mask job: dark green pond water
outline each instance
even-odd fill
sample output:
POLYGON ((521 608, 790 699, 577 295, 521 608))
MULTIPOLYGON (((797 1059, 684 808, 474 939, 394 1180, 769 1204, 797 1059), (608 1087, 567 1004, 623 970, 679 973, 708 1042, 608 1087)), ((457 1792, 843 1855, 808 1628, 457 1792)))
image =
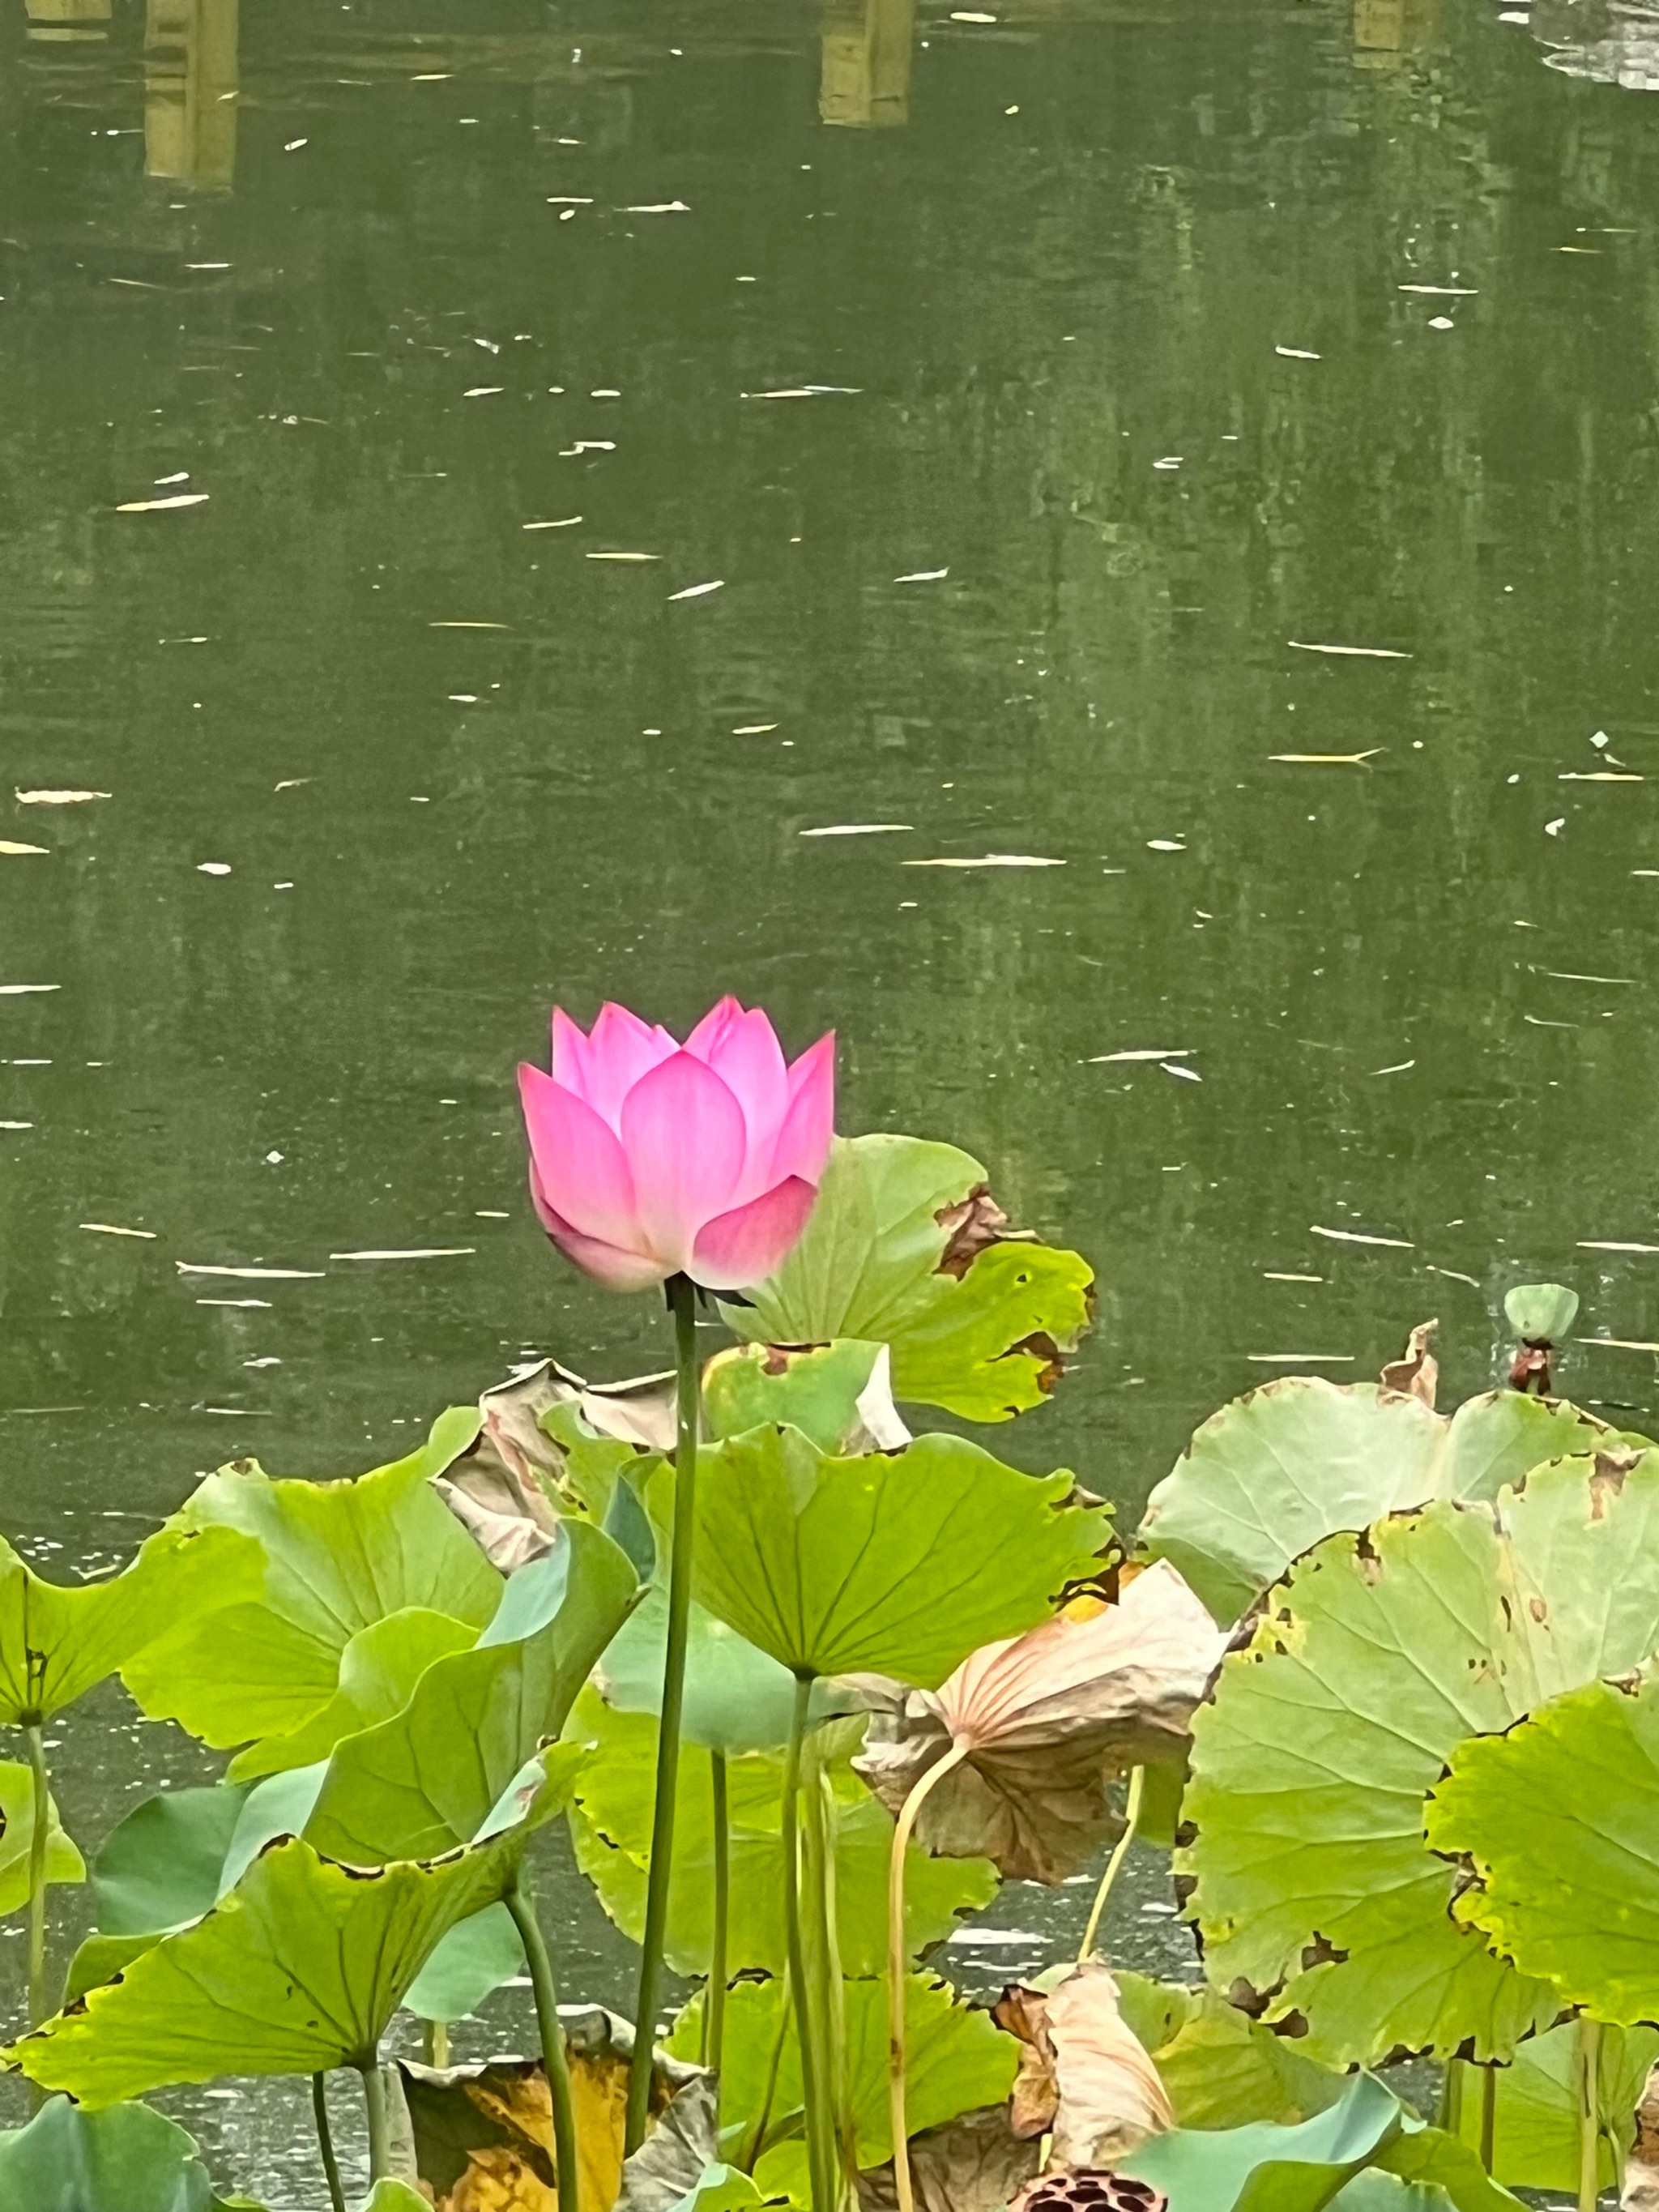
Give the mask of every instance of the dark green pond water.
MULTIPOLYGON (((1659 939, 1659 388, 1658 30, 1588 0, 1498 10, 1486 0, 989 0, 982 11, 903 0, 0 0, 0 1519, 51 1570, 99 1569, 223 1459, 339 1474, 383 1461, 530 1347, 606 1375, 661 1359, 659 1314, 574 1280, 529 1219, 511 1078, 556 997, 584 1016, 608 994, 682 1023, 726 988, 767 1005, 797 1048, 832 1023, 842 1036, 842 1126, 947 1136, 984 1158, 1015 1214, 1097 1262, 1100 1317, 1060 1400, 1000 1439, 1022 1465, 1068 1464, 1133 1510, 1206 1411, 1285 1365, 1363 1377, 1435 1313, 1454 1395, 1488 1377, 1509 1282, 1563 1278, 1585 1301, 1564 1386, 1638 1426, 1659 1402, 1653 949, 1659 939)), ((65 1809, 88 1843, 141 1791, 200 1762, 110 1696, 61 1729, 65 1809)), ((320 2201, 284 2087, 190 2103, 232 2177, 287 2208, 320 2201)), ((625 1960, 571 1894, 570 1994, 623 1995, 625 1960)), ((1070 1927, 1078 1893, 1004 1898, 1008 1928, 1070 1927)), ((1120 1955, 1155 1956, 1157 1921, 1131 1899, 1120 1955)))

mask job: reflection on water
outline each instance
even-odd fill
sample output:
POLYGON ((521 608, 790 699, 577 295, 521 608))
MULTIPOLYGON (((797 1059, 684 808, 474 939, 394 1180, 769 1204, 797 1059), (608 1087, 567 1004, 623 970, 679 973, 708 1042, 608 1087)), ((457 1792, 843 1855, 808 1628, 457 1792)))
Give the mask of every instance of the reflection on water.
POLYGON ((228 189, 234 181, 239 87, 238 33, 239 0, 149 0, 144 57, 145 173, 209 189, 228 189))
POLYGON ((908 100, 915 29, 915 0, 824 0, 819 114, 827 125, 867 128, 901 126, 909 121, 908 100))
POLYGON ((27 0, 29 39, 37 43, 94 41, 105 38, 106 32, 94 27, 107 25, 112 18, 112 0, 27 0))
POLYGON ((1638 91, 1659 91, 1659 9, 1636 0, 1539 0, 1531 10, 1530 27, 1550 50, 1545 57, 1547 66, 1560 73, 1638 91))

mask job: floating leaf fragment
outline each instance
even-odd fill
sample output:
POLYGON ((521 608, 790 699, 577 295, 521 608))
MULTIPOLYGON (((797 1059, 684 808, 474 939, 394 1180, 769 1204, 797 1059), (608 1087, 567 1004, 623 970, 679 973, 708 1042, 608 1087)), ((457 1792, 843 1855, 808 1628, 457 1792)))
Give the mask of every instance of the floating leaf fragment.
POLYGON ((1407 659, 1413 657, 1411 653, 1394 649, 1337 643, 1306 641, 1291 639, 1286 641, 1291 648, 1342 657, 1366 657, 1393 659, 1407 659))
POLYGON ((125 502, 118 505, 114 511, 123 514, 143 514, 185 508, 206 502, 211 495, 205 493, 185 493, 167 495, 161 498, 125 502))
POLYGON ((1322 356, 1316 352, 1275 343, 1274 352, 1283 357, 1315 361, 1320 360, 1322 356))
POLYGON ((622 550, 590 550, 583 556, 589 561, 633 563, 653 562, 663 556, 652 552, 622 550))
POLYGON ((896 823, 830 824, 801 830, 797 835, 807 838, 885 834, 912 831, 915 825, 896 823))
POLYGON ((1577 1249, 1589 1249, 1639 1255, 1659 1254, 1659 1245, 1641 1243, 1608 1240, 1580 1240, 1577 1249))
POLYGON ((63 987, 55 983, 0 983, 0 995, 25 995, 56 992, 63 987))
POLYGON ((189 1263, 176 1260, 174 1265, 182 1276, 205 1276, 245 1279, 322 1279, 326 1271, 312 1271, 257 1266, 234 1266, 189 1263))
POLYGON ((1640 783, 1645 781, 1644 776, 1637 773, 1608 769, 1587 772, 1560 772, 1557 780, 1607 783, 1640 783))
POLYGON ((435 629, 495 631, 507 631, 513 628, 511 624, 496 621, 447 619, 430 621, 427 626, 435 629))
POLYGON ((724 580, 715 580, 686 587, 669 596, 669 603, 695 599, 707 596, 724 587, 724 580))
POLYGON ((690 211, 689 205, 682 201, 676 199, 666 203, 641 204, 631 204, 619 210, 623 212, 650 214, 663 214, 690 211))
POLYGON ((1182 1060, 1191 1057, 1190 1048, 1126 1048, 1091 1057, 1085 1064, 1091 1065, 1149 1061, 1161 1063, 1182 1060))
POLYGON ((1316 753, 1297 752, 1278 753, 1267 757, 1271 762, 1291 764, 1362 764, 1376 757, 1385 749, 1380 746, 1349 753, 1316 753))
POLYGON ((1416 1249, 1412 1241, 1314 1224, 1310 1224, 1310 1232, 1331 1240, 1363 1245, 1410 1249, 1416 1249))
POLYGON ((900 584, 945 580, 950 574, 948 567, 931 571, 912 572, 896 578, 893 581, 900 584))
POLYGON ((1168 853, 1184 853, 1188 848, 1184 843, 1177 840, 1155 838, 1147 841, 1148 849, 1168 853))
POLYGON ((471 1256, 477 1248, 409 1248, 405 1249, 371 1249, 350 1251, 330 1252, 330 1261, 381 1261, 428 1259, 450 1256, 471 1256))
POLYGON ((18 804, 25 805, 63 805, 85 803, 111 798, 111 793, 97 790, 66 788, 44 788, 33 790, 16 789, 14 793, 18 804))
POLYGON ((0 856, 48 855, 51 849, 26 842, 0 839, 0 856))
POLYGON ((155 1242, 157 1233, 139 1229, 96 1222, 85 1222, 77 1225, 85 1231, 155 1242))
POLYGON ((554 520, 533 520, 524 523, 520 527, 526 531, 535 531, 565 528, 580 524, 585 519, 580 515, 554 520))
POLYGON ((1064 860, 1048 857, 1017 854, 990 854, 973 858, 955 856, 908 860, 901 864, 908 867, 938 867, 960 870, 994 867, 1024 867, 1043 868, 1066 865, 1064 860))

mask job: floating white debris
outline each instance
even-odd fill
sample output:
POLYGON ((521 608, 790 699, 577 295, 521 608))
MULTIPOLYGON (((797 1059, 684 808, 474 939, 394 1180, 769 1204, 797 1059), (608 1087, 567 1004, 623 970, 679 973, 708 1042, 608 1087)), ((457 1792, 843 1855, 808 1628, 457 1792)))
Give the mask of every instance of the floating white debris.
POLYGON ((1027 1948, 1042 1944, 1044 1939, 1037 1935, 1015 1929, 967 1927, 955 1930, 945 1940, 951 1945, 1006 1948, 1027 1948))
POLYGON ((601 440, 578 440, 570 448, 559 449, 560 457, 575 457, 591 452, 614 452, 616 448, 615 441, 601 440))
POLYGON ((1322 1285, 1326 1279, 1322 1276, 1310 1273, 1268 1270, 1262 1270, 1263 1279, 1304 1284, 1322 1285))
POLYGON ((328 1255, 331 1261, 373 1262, 423 1260, 453 1256, 471 1256, 477 1248, 410 1248, 407 1249, 376 1249, 351 1251, 332 1252, 328 1255))
POLYGON ((140 1229, 97 1222, 84 1222, 77 1225, 82 1231, 154 1242, 158 1233, 140 1229))
POLYGON ((15 789, 15 796, 18 803, 23 805, 74 805, 109 799, 112 794, 105 791, 69 788, 46 788, 31 790, 15 789))
POLYGON ((1401 283, 1395 287, 1401 293, 1450 296, 1478 296, 1477 288, 1419 283, 1401 283))
POLYGON ((228 877, 233 871, 230 864, 214 861, 198 863, 197 872, 213 877, 228 877))
POLYGON ((489 631, 510 631, 512 625, 499 621, 465 619, 441 619, 429 621, 428 626, 434 629, 489 631))
POLYGON ((185 471, 162 478, 155 480, 157 486, 161 487, 188 482, 190 471, 185 471))
POLYGON ((583 556, 590 561, 629 563, 646 563, 658 562, 662 556, 656 553, 642 551, 618 550, 590 550, 583 556))
POLYGON ((630 204, 617 210, 624 212, 656 215, 690 211, 689 205, 678 199, 664 203, 641 204, 630 204))
POLYGON ((1158 1063, 1162 1071, 1167 1074, 1196 1083, 1201 1083, 1203 1079, 1196 1070, 1173 1060, 1165 1060, 1158 1063))
POLYGON ((9 1120, 0 1120, 0 1130, 11 1131, 25 1131, 33 1129, 34 1125, 32 1121, 9 1120))
POLYGON ((572 196, 547 196, 546 204, 573 207, 593 205, 594 202, 591 197, 572 196))
POLYGON ((266 1355, 246 1359, 241 1363, 246 1369, 264 1370, 283 1364, 280 1357, 274 1355, 266 1355))
POLYGON ((1154 460, 1152 465, 1155 470, 1168 471, 1178 471, 1182 465, 1184 457, 1180 455, 1168 455, 1154 460))
POLYGON ((315 781, 315 777, 307 776, 281 780, 273 788, 274 792, 278 793, 295 788, 301 787, 315 781))
POLYGON ((1291 639, 1285 641, 1291 648, 1341 657, 1365 657, 1394 659, 1407 659, 1413 657, 1411 653, 1395 649, 1337 643, 1306 641, 1291 639))
POLYGON ((756 392, 744 392, 738 395, 743 400, 796 400, 823 396, 860 396, 863 388, 817 384, 807 384, 799 386, 776 388, 756 392))
POLYGON ((1577 1249, 1636 1255, 1659 1255, 1659 1245, 1637 1242, 1610 1240, 1580 1240, 1577 1249))
POLYGON ((195 1301, 199 1306, 270 1310, 270 1301, 254 1297, 239 1298, 199 1297, 195 1301))
POLYGON ((1585 772, 1561 772, 1557 778, 1561 781, 1575 781, 1601 783, 1639 783, 1645 781, 1644 776, 1638 773, 1626 771, 1598 770, 1585 772))
POLYGON ((1165 853, 1184 853, 1188 848, 1184 843, 1176 840, 1155 838, 1147 841, 1148 849, 1165 853))
POLYGON ((1392 1064, 1370 1072, 1373 1076, 1385 1076, 1398 1073, 1406 1072, 1415 1066, 1417 1063, 1414 1057, 1403 1062, 1392 1064))
POLYGON ((991 854, 975 857, 942 857, 907 860, 901 864, 908 867, 937 867, 952 869, 1006 868, 1044 868, 1066 865, 1063 859, 1018 854, 991 854))
POLYGON ((293 1280, 325 1279, 325 1271, 302 1270, 259 1266, 234 1266, 175 1261, 175 1266, 181 1275, 251 1279, 293 1280))
POLYGON ((769 733, 779 728, 780 725, 775 721, 767 724, 738 726, 733 729, 732 734, 742 737, 769 733))
POLYGON ((185 493, 171 495, 165 497, 119 503, 115 511, 123 514, 143 514, 168 511, 190 507, 206 502, 211 496, 206 493, 185 493))
POLYGON ((1267 757, 1270 762, 1293 764, 1325 765, 1357 765, 1365 763, 1385 750, 1380 746, 1351 753, 1314 753, 1297 752, 1278 753, 1267 757))
POLYGON ((1429 1271, 1446 1278, 1462 1282, 1480 1291, 1482 1286, 1477 1279, 1459 1271, 1437 1266, 1432 1263, 1427 1263, 1429 1271))
POLYGON ((847 823, 827 825, 800 830, 797 835, 808 838, 866 836, 912 831, 914 825, 897 823, 847 823))
POLYGON ((1395 1249, 1415 1249, 1414 1244, 1407 1240, 1314 1224, 1310 1224, 1310 1232, 1330 1240, 1360 1245, 1395 1249))
POLYGON ((25 995, 56 992, 63 987, 55 983, 0 983, 0 995, 25 995))
POLYGON ((1162 1063, 1186 1059, 1191 1057, 1191 1048, 1136 1048, 1121 1049, 1092 1057, 1084 1064, 1089 1065, 1143 1062, 1162 1063))
POLYGON ((1430 318, 1427 327, 1440 331, 1449 331, 1456 327, 1451 318, 1443 315, 1438 315, 1430 318))
POLYGON ((893 580, 896 583, 905 584, 945 580, 951 572, 947 567, 928 571, 911 572, 893 580))
POLYGON ((724 587, 724 580, 714 580, 686 587, 669 596, 668 603, 691 600, 708 596, 724 587))
POLYGON ((1559 836, 1565 825, 1567 817, 1556 817, 1544 824, 1545 834, 1553 837, 1559 836))
POLYGON ((1246 1355, 1247 1359, 1255 1363, 1292 1365, 1312 1364, 1353 1364, 1354 1355, 1304 1352, 1257 1353, 1246 1355))
POLYGON ((50 848, 43 848, 29 843, 3 839, 0 839, 0 856, 12 857, 34 855, 49 856, 50 848))
POLYGON ((524 523, 520 527, 526 532, 564 528, 579 525, 585 519, 580 515, 554 520, 533 520, 524 523))
POLYGON ((1306 349, 1275 344, 1274 350, 1276 355, 1288 358, 1316 361, 1322 357, 1319 353, 1306 349))
POLYGON ((1531 1025, 1566 1029, 1577 1029, 1581 1024, 1571 1021, 1553 1020, 1523 1012, 1522 1020, 1531 1025))
POLYGON ((467 399, 486 396, 500 396, 504 392, 505 387, 470 387, 463 392, 462 397, 467 399))
POLYGON ((476 1209, 474 1218, 504 1220, 509 1219, 513 1218, 510 1212, 505 1210, 488 1209, 476 1209))
POLYGON ((1643 1340, 1620 1340, 1601 1337, 1581 1337, 1572 1340, 1581 1345, 1599 1346, 1645 1353, 1659 1353, 1659 1342, 1643 1340))
POLYGON ((994 24, 999 20, 994 15, 980 11, 952 10, 949 20, 954 21, 981 25, 994 24))
POLYGON ((1635 988, 1638 979, 1620 978, 1571 971, 1555 971, 1534 968, 1533 971, 1553 980, 1571 981, 1596 985, 1626 987, 1635 988))
POLYGON ((298 150, 308 143, 308 139, 303 137, 285 143, 283 149, 285 153, 298 150))

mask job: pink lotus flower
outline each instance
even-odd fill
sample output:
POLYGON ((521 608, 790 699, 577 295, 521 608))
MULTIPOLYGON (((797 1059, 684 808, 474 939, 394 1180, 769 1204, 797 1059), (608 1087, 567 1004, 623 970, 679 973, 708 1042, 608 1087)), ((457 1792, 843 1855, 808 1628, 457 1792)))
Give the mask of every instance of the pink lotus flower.
POLYGON ((557 1008, 552 1017, 551 1073, 521 1064, 520 1096, 529 1139, 532 1201, 550 1237, 575 1264, 611 1288, 635 1291, 682 1272, 712 1291, 743 1290, 772 1273, 801 1236, 832 1143, 834 1109, 834 1033, 787 1066, 769 1018, 728 995, 712 1009, 681 1046, 664 1027, 648 1025, 623 1006, 606 1003, 587 1035, 557 1008))

